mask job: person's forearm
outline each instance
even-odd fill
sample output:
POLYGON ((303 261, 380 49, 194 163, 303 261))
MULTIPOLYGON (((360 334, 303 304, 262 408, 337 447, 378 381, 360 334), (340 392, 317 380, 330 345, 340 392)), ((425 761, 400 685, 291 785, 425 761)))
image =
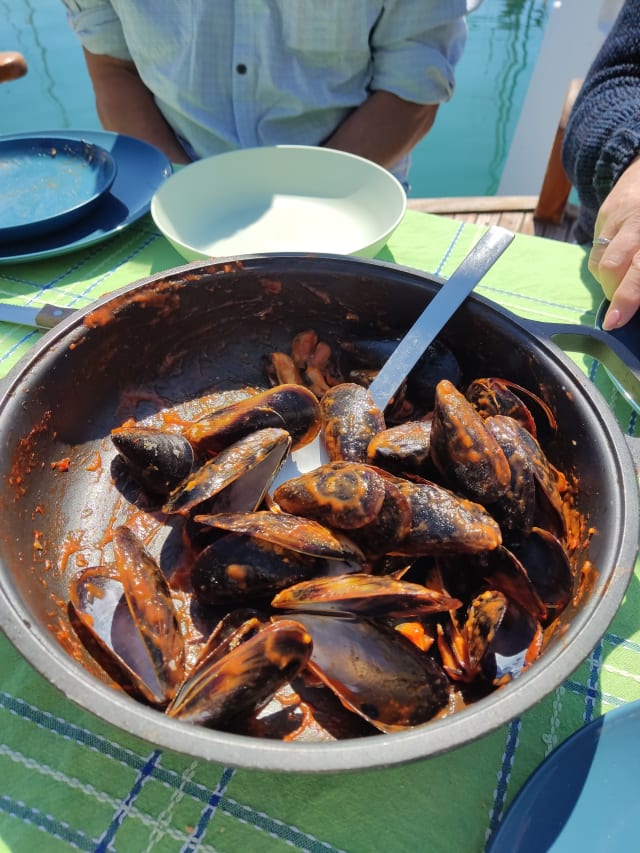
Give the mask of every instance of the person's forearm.
POLYGON ((323 144, 327 147, 339 149, 365 157, 387 168, 392 167, 414 147, 432 127, 436 116, 438 105, 424 105, 407 102, 393 94, 385 91, 376 91, 362 105, 351 113, 347 118, 323 144))
POLYGON ((126 134, 148 142, 162 150, 173 163, 189 163, 190 159, 156 105, 153 96, 141 80, 133 64, 106 56, 92 54, 84 50, 86 63, 91 78, 96 100, 96 106, 102 126, 107 130, 126 134))

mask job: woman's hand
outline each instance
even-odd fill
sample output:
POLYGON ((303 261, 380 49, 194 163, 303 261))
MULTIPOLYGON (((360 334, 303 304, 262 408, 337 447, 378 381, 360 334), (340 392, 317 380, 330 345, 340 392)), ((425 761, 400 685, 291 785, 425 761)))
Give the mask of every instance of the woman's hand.
POLYGON ((589 269, 600 284, 606 297, 611 303, 603 322, 603 329, 610 330, 622 326, 630 320, 640 306, 640 157, 637 157, 626 169, 600 207, 594 230, 594 242, 589 259, 589 269))

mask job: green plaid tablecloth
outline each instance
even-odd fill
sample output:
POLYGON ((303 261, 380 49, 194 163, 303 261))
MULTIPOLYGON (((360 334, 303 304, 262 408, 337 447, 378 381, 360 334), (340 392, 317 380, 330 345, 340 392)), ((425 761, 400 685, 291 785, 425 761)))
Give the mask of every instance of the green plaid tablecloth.
MULTIPOLYGON (((70 703, 27 664, 4 638, 0 638, 0 851, 62 850, 173 851, 362 851, 482 851, 506 809, 529 775, 561 741, 597 715, 640 697, 640 562, 628 593, 607 633, 588 658, 562 686, 516 720, 480 740, 442 756, 384 770, 329 775, 279 774, 235 769, 160 750, 96 718, 70 703)), ((90 249, 38 262, 0 266, 0 300, 21 304, 83 307, 94 299, 125 284, 183 262, 146 217, 120 235, 90 249)), ((587 270, 585 251, 580 247, 519 235, 477 291, 524 318, 593 325, 601 292, 587 270)), ((478 227, 410 211, 378 257, 445 276, 451 273, 480 233, 478 227)), ((601 367, 584 356, 574 356, 614 410, 624 433, 639 434, 637 417, 619 396, 601 367)), ((4 375, 38 339, 39 332, 0 322, 0 375, 4 375)))

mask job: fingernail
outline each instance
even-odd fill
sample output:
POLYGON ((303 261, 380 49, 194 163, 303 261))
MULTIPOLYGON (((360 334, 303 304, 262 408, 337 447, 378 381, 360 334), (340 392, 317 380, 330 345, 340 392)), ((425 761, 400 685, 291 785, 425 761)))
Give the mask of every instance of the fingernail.
POLYGON ((612 308, 607 312, 603 321, 602 326, 603 330, 608 331, 616 328, 620 325, 621 317, 620 311, 616 308, 612 308))

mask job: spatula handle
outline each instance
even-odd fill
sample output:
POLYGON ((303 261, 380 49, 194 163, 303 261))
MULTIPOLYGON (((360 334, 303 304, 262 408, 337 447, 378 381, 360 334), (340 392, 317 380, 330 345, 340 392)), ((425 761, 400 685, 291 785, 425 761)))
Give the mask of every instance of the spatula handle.
POLYGON ((377 375, 369 388, 376 404, 382 412, 411 370, 448 321, 513 240, 515 235, 511 232, 498 226, 491 226, 474 246, 451 276, 447 279, 399 344, 377 375))

